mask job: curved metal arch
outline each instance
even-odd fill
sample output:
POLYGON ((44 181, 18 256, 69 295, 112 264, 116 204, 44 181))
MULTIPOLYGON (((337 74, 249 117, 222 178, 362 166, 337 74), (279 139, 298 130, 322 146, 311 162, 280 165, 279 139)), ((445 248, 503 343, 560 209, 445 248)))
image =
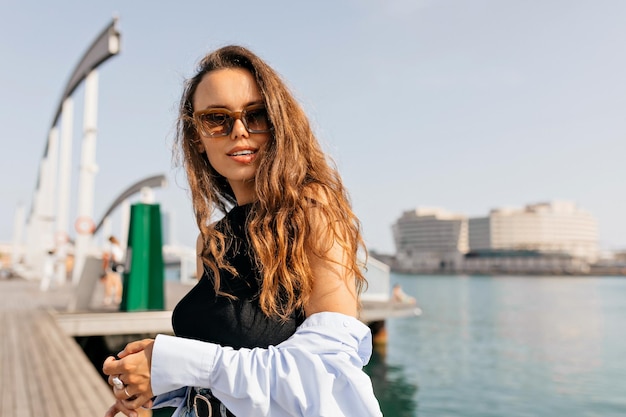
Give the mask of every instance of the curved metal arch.
MULTIPOLYGON (((121 35, 117 27, 119 18, 114 17, 111 23, 100 33, 87 50, 75 68, 64 90, 51 125, 52 129, 57 123, 62 111, 63 102, 68 98, 86 77, 93 70, 110 58, 116 55, 120 52, 120 39, 121 35)), ((48 154, 48 142, 46 142, 44 157, 48 154)))
POLYGON ((98 223, 93 233, 96 234, 103 224, 105 219, 125 200, 131 196, 139 192, 142 188, 147 187, 154 188, 159 187, 164 188, 167 184, 166 176, 162 174, 146 178, 132 185, 123 192, 120 195, 110 206, 106 211, 102 218, 98 223))
MULTIPOLYGON (((120 50, 120 39, 121 35, 117 27, 118 23, 118 17, 114 17, 110 24, 100 33, 87 50, 75 68, 65 88, 56 110, 50 129, 54 128, 58 121, 62 111, 63 102, 69 97, 90 72, 110 58, 118 54, 120 50)), ((49 138, 47 138, 43 156, 44 159, 48 156, 49 148, 49 138)), ((38 173, 34 190, 39 190, 40 186, 40 176, 38 173)), ((32 215, 33 207, 31 206, 29 217, 32 215)))
POLYGON ((81 82, 86 78, 89 73, 110 58, 116 55, 120 52, 120 33, 117 28, 118 18, 114 17, 112 21, 98 36, 87 50, 77 65, 68 82, 59 103, 51 126, 55 126, 60 116, 64 100, 71 95, 81 82))

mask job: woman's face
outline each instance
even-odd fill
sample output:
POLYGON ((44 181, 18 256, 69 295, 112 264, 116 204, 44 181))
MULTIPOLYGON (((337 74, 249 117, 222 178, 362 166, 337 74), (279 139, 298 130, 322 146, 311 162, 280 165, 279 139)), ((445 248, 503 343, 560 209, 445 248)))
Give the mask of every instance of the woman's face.
MULTIPOLYGON (((271 137, 271 133, 249 133, 243 123, 241 119, 236 119, 229 135, 216 137, 206 136, 199 132, 201 142, 199 146, 200 152, 205 152, 213 168, 221 175, 227 179, 234 193, 239 205, 254 201, 256 197, 254 189, 254 180, 258 163, 257 159, 259 152, 271 137)), ((198 85, 193 100, 193 111, 208 110, 216 108, 226 109, 232 112, 237 112, 254 105, 262 105, 264 101, 257 84, 251 73, 245 69, 237 68, 214 70, 206 74, 198 85)))

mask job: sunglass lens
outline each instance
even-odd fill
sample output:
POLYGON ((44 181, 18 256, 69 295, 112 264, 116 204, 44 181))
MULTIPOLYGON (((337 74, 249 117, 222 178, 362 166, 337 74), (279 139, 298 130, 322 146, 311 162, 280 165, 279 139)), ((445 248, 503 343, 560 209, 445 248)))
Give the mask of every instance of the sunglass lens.
POLYGON ((259 109, 251 110, 246 113, 246 120, 248 128, 252 131, 265 131, 269 130, 269 124, 267 112, 263 107, 259 109))
POLYGON ((205 132, 213 136, 217 136, 227 134, 233 124, 233 120, 231 116, 224 113, 215 112, 217 113, 208 113, 202 116, 202 122, 205 132))

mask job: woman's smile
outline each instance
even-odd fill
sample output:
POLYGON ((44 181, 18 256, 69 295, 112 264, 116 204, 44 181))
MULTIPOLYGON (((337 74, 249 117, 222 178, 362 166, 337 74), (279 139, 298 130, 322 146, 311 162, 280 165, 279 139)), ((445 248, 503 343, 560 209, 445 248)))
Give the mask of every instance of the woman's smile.
POLYGON ((237 146, 230 151, 227 155, 236 162, 243 164, 251 164, 256 158, 259 150, 251 147, 241 146, 237 146))

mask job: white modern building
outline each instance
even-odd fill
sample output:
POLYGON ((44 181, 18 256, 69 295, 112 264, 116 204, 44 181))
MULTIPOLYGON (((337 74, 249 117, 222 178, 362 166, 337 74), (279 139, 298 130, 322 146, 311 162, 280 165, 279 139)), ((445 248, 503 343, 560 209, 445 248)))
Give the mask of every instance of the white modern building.
POLYGON ((546 253, 556 253, 565 254, 593 261, 598 258, 598 237, 596 221, 590 213, 579 208, 574 203, 561 201, 528 205, 521 209, 493 209, 487 218, 473 218, 469 220, 470 250, 531 250, 546 253))
POLYGON ((466 256, 464 270, 483 272, 490 270, 500 270, 504 272, 585 272, 599 257, 597 222, 589 212, 581 209, 571 202, 554 201, 528 205, 523 208, 504 208, 492 210, 488 217, 475 218, 469 219, 469 239, 470 253, 466 256))
POLYGON ((462 264, 464 255, 469 250, 468 241, 468 220, 466 216, 455 214, 439 208, 418 208, 414 210, 405 211, 393 226, 393 232, 396 249, 396 255, 397 267, 402 270, 431 272, 444 271, 457 271, 462 264))
POLYGON ((570 202, 555 201, 528 205, 522 208, 500 208, 491 210, 488 216, 469 219, 462 215, 449 213, 441 209, 418 209, 405 212, 392 227, 396 246, 396 268, 413 272, 437 272, 456 271, 486 273, 496 272, 517 273, 583 273, 589 270, 590 265, 597 261, 599 254, 597 224, 594 216, 570 202))

